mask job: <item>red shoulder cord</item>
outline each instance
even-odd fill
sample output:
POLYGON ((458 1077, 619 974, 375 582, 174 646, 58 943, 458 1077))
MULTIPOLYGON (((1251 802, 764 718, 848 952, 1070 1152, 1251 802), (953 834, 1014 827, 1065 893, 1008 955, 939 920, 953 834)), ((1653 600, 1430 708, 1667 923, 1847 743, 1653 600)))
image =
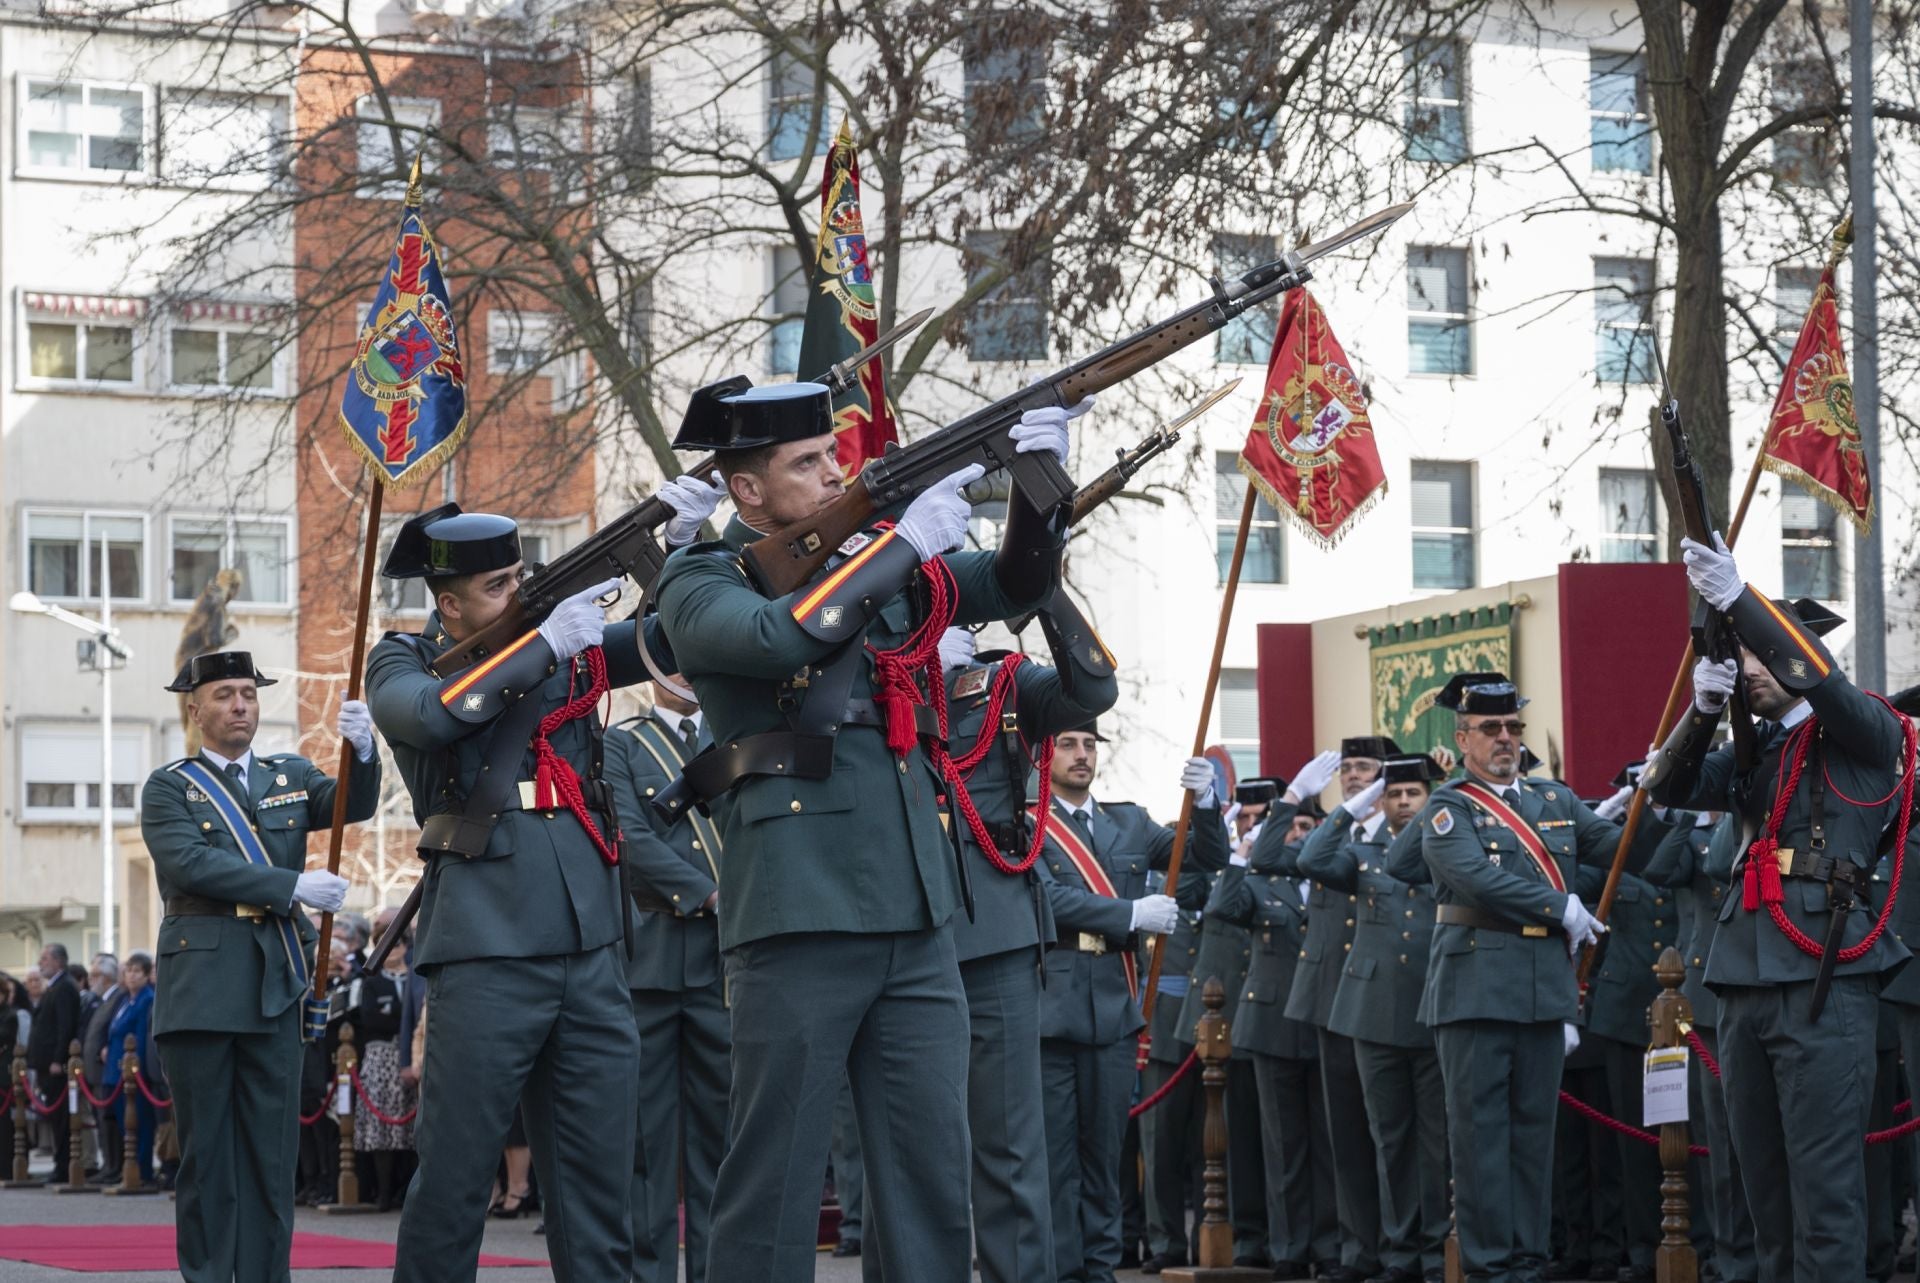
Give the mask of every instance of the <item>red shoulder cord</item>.
POLYGON ((618 852, 603 834, 587 810, 580 780, 573 768, 552 746, 549 736, 566 722, 590 715, 608 687, 605 657, 602 648, 594 645, 583 652, 590 677, 588 690, 541 719, 530 746, 536 757, 535 806, 546 811, 563 805, 577 818, 608 865, 618 864, 618 852))
MULTIPOLYGON (((1782 880, 1777 861, 1778 833, 1805 766, 1813 736, 1818 730, 1818 718, 1811 718, 1793 733, 1776 772, 1776 797, 1764 835, 1749 848, 1743 882, 1743 908, 1751 913, 1764 905, 1779 931, 1804 953, 1814 957, 1822 956, 1823 946, 1800 930, 1785 912, 1782 880)), ((1884 932, 1896 904, 1903 876, 1904 854, 1910 827, 1914 796, 1917 738, 1914 724, 1880 695, 1870 692, 1900 723, 1903 734, 1901 779, 1896 788, 1900 795, 1900 811, 1888 894, 1874 925, 1860 942, 1838 951, 1838 962, 1851 963, 1865 956, 1884 932)))
MULTIPOLYGON (((949 713, 938 648, 940 638, 952 623, 957 607, 957 585, 944 558, 933 558, 921 565, 931 594, 926 618, 899 648, 883 652, 867 646, 875 666, 877 701, 886 712, 888 748, 904 758, 918 740, 914 709, 932 704, 940 734, 930 753, 937 772, 951 790, 958 808, 982 852, 999 872, 1011 875, 1025 874, 1037 859, 1044 842, 1044 831, 1037 826, 1033 842, 1021 861, 1011 861, 1001 854, 971 798, 964 782, 987 754, 1016 670, 1024 656, 1010 656, 1003 664, 994 688, 981 737, 958 761, 948 752, 949 713)), ((1040 804, 1043 816, 1050 804, 1052 741, 1048 739, 1032 759, 1040 772, 1040 804)))

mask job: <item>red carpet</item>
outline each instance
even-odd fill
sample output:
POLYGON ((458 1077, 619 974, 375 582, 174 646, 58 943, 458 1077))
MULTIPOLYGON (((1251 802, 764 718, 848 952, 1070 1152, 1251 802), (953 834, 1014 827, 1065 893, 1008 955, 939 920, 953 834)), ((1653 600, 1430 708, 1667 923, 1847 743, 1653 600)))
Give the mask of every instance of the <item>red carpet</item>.
MULTIPOLYGON (((0 1258, 79 1272, 99 1273, 176 1270, 175 1233, 173 1226, 88 1226, 0 1225, 0 1258)), ((292 1238, 291 1269, 344 1268, 392 1269, 396 1252, 391 1244, 297 1231, 292 1238)), ((545 1261, 482 1255, 478 1263, 484 1267, 545 1267, 545 1261)))

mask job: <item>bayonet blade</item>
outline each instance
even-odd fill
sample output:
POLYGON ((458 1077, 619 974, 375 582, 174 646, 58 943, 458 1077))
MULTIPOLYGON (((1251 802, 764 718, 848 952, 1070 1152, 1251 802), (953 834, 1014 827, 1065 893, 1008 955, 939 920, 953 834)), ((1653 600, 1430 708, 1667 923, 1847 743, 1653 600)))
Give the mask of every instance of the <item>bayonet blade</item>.
POLYGON ((850 389, 854 384, 860 371, 866 364, 884 353, 927 321, 934 313, 934 308, 923 309, 897 324, 862 350, 830 367, 817 381, 829 387, 836 396, 850 389))
POLYGON ((1236 378, 1209 393, 1198 402, 1170 423, 1166 424, 1162 430, 1169 435, 1176 435, 1183 427, 1199 418, 1203 414, 1235 391, 1243 380, 1243 376, 1236 378))
POLYGON ((1301 263, 1310 263, 1357 241, 1377 235, 1407 214, 1415 204, 1409 200, 1378 211, 1329 236, 1292 251, 1301 263))

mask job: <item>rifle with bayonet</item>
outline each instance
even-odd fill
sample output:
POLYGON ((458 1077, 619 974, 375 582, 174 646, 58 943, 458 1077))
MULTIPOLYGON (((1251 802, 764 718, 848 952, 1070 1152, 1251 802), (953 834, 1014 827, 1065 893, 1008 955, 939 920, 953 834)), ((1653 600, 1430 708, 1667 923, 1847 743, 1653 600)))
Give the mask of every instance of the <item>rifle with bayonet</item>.
MULTIPOLYGON (((555 559, 528 576, 501 617, 436 657, 429 666, 435 675, 446 679, 493 655, 544 621, 562 600, 611 578, 630 577, 644 590, 651 586, 667 556, 656 534, 676 513, 657 496, 649 496, 555 559)), ((816 379, 837 398, 856 386, 862 368, 923 324, 934 312, 928 307, 899 323, 869 346, 838 363, 816 379)), ((716 456, 709 456, 689 468, 690 474, 705 480, 719 466, 716 456)))
POLYGON ((757 586, 769 596, 780 597, 805 584, 838 548, 885 511, 907 500, 951 473, 977 463, 990 473, 1006 470, 1014 487, 1039 512, 1051 512, 1076 496, 1072 479, 1049 451, 1018 453, 1010 432, 1027 410, 1073 405, 1146 369, 1219 329, 1249 310, 1311 279, 1310 263, 1345 246, 1380 233, 1412 208, 1409 202, 1380 211, 1339 232, 1227 282, 1215 278, 1213 296, 979 410, 914 443, 891 450, 869 464, 840 498, 813 514, 744 548, 744 563, 757 586))

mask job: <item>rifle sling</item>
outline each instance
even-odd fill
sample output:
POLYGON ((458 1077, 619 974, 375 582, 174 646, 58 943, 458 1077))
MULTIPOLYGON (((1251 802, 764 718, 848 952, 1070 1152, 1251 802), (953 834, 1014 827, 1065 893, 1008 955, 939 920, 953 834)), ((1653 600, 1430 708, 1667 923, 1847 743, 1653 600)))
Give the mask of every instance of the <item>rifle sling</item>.
POLYGON ((471 859, 483 854, 510 796, 516 792, 521 761, 539 721, 543 702, 534 691, 520 697, 493 724, 478 787, 465 799, 424 820, 417 848, 422 858, 451 853, 471 859))

